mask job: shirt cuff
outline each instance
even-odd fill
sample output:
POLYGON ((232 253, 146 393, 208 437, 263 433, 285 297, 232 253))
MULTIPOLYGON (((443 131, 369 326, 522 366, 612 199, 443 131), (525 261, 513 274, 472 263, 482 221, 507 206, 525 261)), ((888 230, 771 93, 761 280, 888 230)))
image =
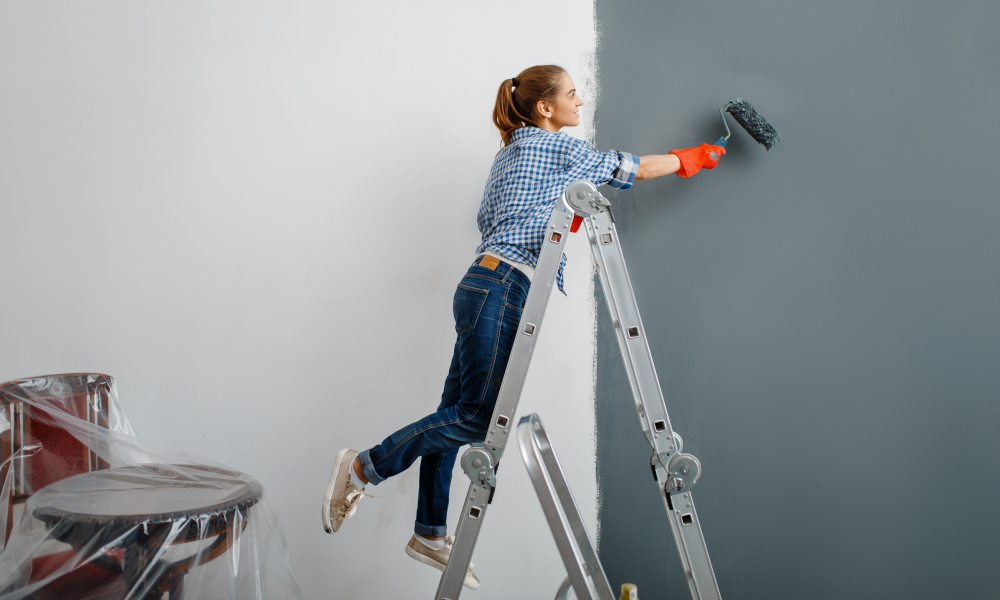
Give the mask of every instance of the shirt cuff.
POLYGON ((610 187, 620 189, 629 189, 632 185, 639 167, 640 161, 639 157, 626 152, 617 152, 620 160, 620 164, 613 173, 609 182, 610 187))

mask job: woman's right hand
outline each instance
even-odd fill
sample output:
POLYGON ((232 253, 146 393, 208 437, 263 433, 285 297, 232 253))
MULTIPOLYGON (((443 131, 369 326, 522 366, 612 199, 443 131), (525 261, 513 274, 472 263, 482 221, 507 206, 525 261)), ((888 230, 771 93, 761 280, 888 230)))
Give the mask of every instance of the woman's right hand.
POLYGON ((680 162, 680 168, 675 173, 682 178, 687 178, 695 174, 702 169, 711 169, 715 167, 720 159, 726 152, 723 147, 710 144, 703 144, 696 148, 683 149, 670 151, 669 154, 677 156, 680 162))

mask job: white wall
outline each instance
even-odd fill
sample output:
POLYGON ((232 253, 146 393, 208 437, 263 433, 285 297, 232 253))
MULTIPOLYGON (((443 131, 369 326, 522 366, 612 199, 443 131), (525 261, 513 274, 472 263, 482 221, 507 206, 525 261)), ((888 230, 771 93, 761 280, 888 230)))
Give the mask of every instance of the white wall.
MULTIPOLYGON (((454 340, 450 298, 479 240, 474 217, 499 139, 489 120, 498 84, 531 64, 558 63, 569 69, 582 88, 594 89, 586 70, 595 46, 590 0, 549 2, 169 2, 4 2, 0 7, 0 267, 0 380, 67 371, 102 371, 117 377, 121 398, 140 435, 225 462, 259 477, 284 525, 295 569, 306 597, 431 597, 439 574, 403 554, 415 513, 417 468, 370 491, 375 494, 336 537, 322 533, 318 508, 335 451, 347 445, 361 450, 436 407, 454 340)), ((553 438, 593 532, 595 488, 593 463, 591 262, 581 233, 569 242, 568 297, 554 296, 520 411, 539 411, 553 438)), ((511 446, 475 557, 480 599, 551 595, 565 574, 515 447, 511 446)), ((466 480, 458 470, 452 495, 459 506, 466 480)))

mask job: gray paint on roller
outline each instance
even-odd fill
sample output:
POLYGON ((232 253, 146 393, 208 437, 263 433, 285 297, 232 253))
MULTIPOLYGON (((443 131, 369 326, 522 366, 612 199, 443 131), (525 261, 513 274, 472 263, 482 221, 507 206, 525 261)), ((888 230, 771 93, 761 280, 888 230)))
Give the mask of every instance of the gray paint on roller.
MULTIPOLYGON (((596 114, 596 145, 645 155, 710 142, 724 133, 718 107, 739 96, 752 103, 784 138, 768 153, 735 124, 727 155, 716 169, 684 181, 667 177, 620 192, 604 189, 614 203, 624 250, 673 424, 705 468, 694 494, 723 595, 729 599, 1000 598, 1000 202, 996 145, 1000 131, 993 109, 1000 94, 1000 5, 993 0, 947 4, 927 1, 790 3, 782 1, 665 3, 660 0, 597 0, 601 94, 596 114)), ((648 457, 602 297, 599 293, 597 404, 600 554, 612 585, 633 581, 646 599, 689 597, 665 516, 651 479, 648 457)))

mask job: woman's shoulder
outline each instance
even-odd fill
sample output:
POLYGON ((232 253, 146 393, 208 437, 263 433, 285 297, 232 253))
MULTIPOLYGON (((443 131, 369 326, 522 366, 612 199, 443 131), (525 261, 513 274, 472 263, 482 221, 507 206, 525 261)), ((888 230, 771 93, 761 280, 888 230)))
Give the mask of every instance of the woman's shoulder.
POLYGON ((530 126, 522 128, 524 132, 515 139, 515 144, 528 148, 551 152, 565 152, 574 153, 592 146, 587 142, 569 135, 562 131, 553 132, 530 126))

